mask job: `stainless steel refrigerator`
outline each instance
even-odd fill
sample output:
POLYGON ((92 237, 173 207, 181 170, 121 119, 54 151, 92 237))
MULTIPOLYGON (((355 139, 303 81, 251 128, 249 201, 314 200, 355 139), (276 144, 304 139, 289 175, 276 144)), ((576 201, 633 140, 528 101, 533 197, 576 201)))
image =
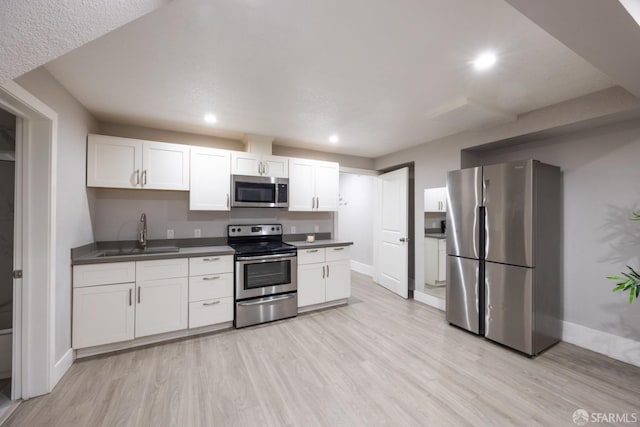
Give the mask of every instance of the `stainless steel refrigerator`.
POLYGON ((561 228, 561 173, 559 168, 532 160, 525 160, 448 172, 447 178, 447 251, 446 317, 449 323, 530 355, 535 355, 557 342, 560 338, 562 301, 560 269, 562 233, 561 228))

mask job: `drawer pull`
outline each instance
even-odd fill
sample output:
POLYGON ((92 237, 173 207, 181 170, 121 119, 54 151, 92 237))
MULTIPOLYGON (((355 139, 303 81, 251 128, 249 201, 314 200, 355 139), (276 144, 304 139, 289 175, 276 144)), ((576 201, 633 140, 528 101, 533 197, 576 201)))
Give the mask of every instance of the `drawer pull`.
POLYGON ((335 248, 332 250, 337 251, 344 250, 344 247, 338 247, 340 248, 335 248))
POLYGON ((314 253, 318 252, 318 249, 313 249, 315 250, 308 250, 305 252, 310 253, 314 253))
POLYGON ((220 276, 213 276, 211 277, 203 277, 202 281, 203 280, 208 281, 220 279, 220 276))
POLYGON ((218 261, 221 259, 218 257, 214 258, 204 258, 203 261, 206 262, 218 261))
POLYGON ((218 304, 222 301, 218 300, 216 301, 204 303, 203 302, 203 306, 210 306, 218 304))

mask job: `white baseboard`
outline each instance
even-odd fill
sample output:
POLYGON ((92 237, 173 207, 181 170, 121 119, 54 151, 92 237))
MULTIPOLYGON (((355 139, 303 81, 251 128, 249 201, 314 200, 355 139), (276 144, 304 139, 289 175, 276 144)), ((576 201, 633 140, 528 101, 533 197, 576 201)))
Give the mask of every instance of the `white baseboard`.
POLYGON ((569 322, 564 321, 563 325, 562 340, 569 343, 603 354, 615 359, 640 367, 640 342, 630 339, 618 336, 569 322))
POLYGON ((351 269, 359 273, 369 276, 369 277, 373 277, 374 273, 374 268, 372 265, 368 265, 354 260, 351 260, 351 269))
POLYGON ((446 304, 445 300, 438 298, 432 296, 414 289, 414 300, 433 307, 438 309, 442 311, 446 311, 446 304))
POLYGON ((69 348, 65 354, 56 362, 54 370, 54 375, 53 382, 51 386, 52 390, 55 386, 69 369, 72 365, 74 361, 74 354, 73 349, 69 348))

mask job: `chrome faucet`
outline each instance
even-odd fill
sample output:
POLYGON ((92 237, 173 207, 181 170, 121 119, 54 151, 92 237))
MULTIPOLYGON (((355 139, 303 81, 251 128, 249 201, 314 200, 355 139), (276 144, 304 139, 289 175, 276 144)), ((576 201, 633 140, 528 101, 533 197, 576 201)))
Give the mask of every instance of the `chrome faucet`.
POLYGON ((138 240, 137 242, 139 246, 143 249, 145 249, 147 245, 147 221, 146 214, 142 213, 139 223, 138 240))

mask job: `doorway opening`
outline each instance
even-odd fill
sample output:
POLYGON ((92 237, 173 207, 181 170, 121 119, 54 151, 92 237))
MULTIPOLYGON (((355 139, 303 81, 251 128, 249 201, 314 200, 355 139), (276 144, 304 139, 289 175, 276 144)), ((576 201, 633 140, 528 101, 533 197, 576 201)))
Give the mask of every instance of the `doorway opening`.
POLYGON ((14 288, 13 272, 14 266, 14 236, 15 176, 16 144, 16 137, 17 119, 15 115, 0 109, 0 416, 12 406, 13 339, 14 300, 13 302, 14 288))

